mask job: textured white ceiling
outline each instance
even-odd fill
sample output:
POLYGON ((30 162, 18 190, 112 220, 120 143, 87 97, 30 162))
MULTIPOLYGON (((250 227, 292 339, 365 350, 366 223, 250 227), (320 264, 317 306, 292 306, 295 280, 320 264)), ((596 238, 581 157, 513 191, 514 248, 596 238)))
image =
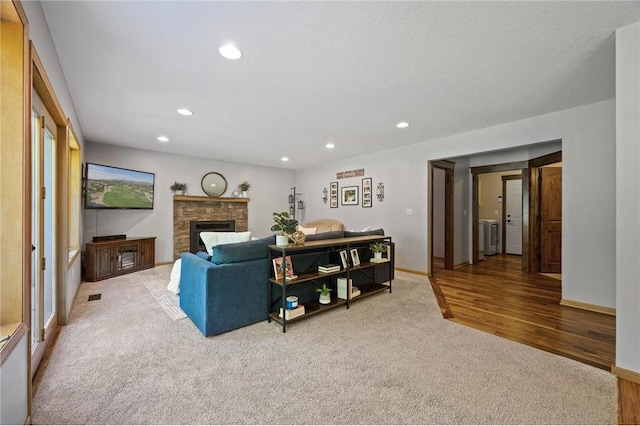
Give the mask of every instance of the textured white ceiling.
POLYGON ((96 142, 255 164, 296 169, 339 158, 427 141, 432 139, 613 98, 615 94, 615 29, 640 20, 639 2, 322 2, 46 1, 42 4, 86 141, 96 142), (244 53, 239 61, 228 61, 218 54, 219 45, 232 40, 244 53), (175 109, 186 106, 194 111, 193 117, 178 116, 175 109), (394 124, 405 119, 412 125, 399 131, 394 124), (164 145, 155 140, 159 134, 172 139, 164 145), (331 140, 337 147, 330 152, 323 146, 331 140), (284 154, 292 160, 287 164, 279 160, 284 154))

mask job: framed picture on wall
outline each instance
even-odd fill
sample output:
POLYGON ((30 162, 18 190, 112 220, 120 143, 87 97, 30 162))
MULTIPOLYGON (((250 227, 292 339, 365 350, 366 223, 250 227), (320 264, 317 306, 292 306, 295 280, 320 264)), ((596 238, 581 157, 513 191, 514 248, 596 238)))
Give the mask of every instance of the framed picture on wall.
POLYGON ((362 179, 362 206, 365 207, 372 207, 372 178, 366 178, 362 179))
POLYGON ((338 206, 338 182, 331 182, 330 185, 330 207, 333 208, 337 208, 338 206))
POLYGON ((359 186, 349 186, 347 187, 341 187, 341 205, 359 205, 359 186))

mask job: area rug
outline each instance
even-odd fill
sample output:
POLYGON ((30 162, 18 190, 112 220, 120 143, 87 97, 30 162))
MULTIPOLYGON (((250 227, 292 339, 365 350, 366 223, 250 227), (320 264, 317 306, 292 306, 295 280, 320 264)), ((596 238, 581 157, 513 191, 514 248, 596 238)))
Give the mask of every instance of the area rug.
POLYGON ((182 310, 179 305, 179 296, 167 290, 167 286, 170 280, 170 269, 167 269, 167 272, 161 271, 163 272, 153 275, 140 275, 139 278, 165 311, 174 321, 186 318, 187 316, 182 310))

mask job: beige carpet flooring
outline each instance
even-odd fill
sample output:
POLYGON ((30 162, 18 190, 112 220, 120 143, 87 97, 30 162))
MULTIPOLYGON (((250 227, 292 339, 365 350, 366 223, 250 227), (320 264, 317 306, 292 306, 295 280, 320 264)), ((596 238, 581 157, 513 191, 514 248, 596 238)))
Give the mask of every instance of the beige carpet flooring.
POLYGON ((558 356, 443 320, 426 278, 399 272, 392 292, 353 302, 351 309, 338 309, 292 324, 284 335, 276 324, 264 322, 205 339, 188 319, 173 320, 143 283, 160 274, 166 274, 170 265, 95 283, 82 283, 68 324, 62 330, 33 402, 33 422, 37 424, 602 424, 616 423, 616 380, 610 373, 558 356), (101 293, 101 300, 87 302, 89 294, 101 293))

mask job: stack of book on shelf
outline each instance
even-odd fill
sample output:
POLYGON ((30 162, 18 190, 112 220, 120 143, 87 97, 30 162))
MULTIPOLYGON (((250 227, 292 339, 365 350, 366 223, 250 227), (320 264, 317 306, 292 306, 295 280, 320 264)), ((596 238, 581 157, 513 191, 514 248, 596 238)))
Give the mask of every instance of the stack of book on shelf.
POLYGON ((378 259, 374 258, 370 258, 370 262, 373 263, 382 263, 387 262, 390 260, 387 258, 383 257, 378 259))
POLYGON ((338 290, 337 294, 338 298, 343 299, 347 299, 347 295, 349 295, 349 299, 359 296, 361 292, 358 288, 352 285, 352 280, 349 278, 347 286, 347 278, 337 278, 337 290, 338 290))
POLYGON ((329 273, 336 272, 341 270, 340 266, 336 264, 328 264, 324 265, 319 265, 318 268, 318 272, 321 273, 329 273))
MULTIPOLYGON (((295 308, 291 309, 285 309, 285 318, 286 320, 290 320, 296 318, 305 314, 305 310, 304 305, 299 305, 295 308)), ((282 318, 283 316, 283 310, 284 309, 280 308, 279 317, 282 318)))

